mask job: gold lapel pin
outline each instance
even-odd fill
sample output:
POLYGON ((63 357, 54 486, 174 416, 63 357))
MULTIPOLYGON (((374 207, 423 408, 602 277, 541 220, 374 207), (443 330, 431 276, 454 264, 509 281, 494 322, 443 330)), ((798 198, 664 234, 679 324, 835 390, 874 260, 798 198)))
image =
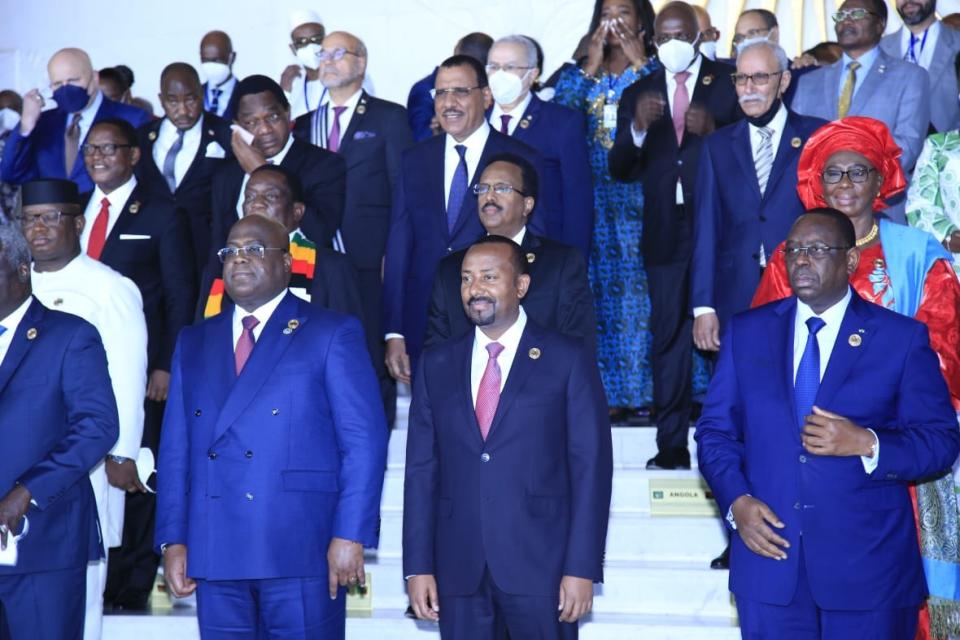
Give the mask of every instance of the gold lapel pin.
POLYGON ((215 136, 215 132, 213 129, 209 129, 207 133, 208 133, 209 136, 213 137, 215 136))
POLYGON ((878 71, 882 74, 885 73, 886 67, 885 65, 881 64, 879 67, 878 71))
POLYGON ((800 148, 802 144, 802 141, 800 137, 795 137, 791 139, 791 146, 794 148, 800 148))
POLYGON ((849 345, 853 347, 859 347, 862 343, 862 338, 857 334, 851 334, 848 339, 849 345))
POLYGON ((292 319, 288 321, 287 327, 283 331, 283 335, 289 335, 295 331, 299 327, 300 323, 297 319, 292 319))
POLYGON ((530 124, 530 122, 529 118, 525 118, 520 121, 519 126, 524 129, 525 129, 529 128, 530 124))
POLYGON ((131 204, 129 208, 129 212, 132 214, 137 214, 139 211, 141 206, 139 201, 136 201, 131 204))
POLYGON ((364 104, 359 104, 356 109, 356 113, 361 115, 365 113, 366 109, 366 108, 364 104))
POLYGON ((157 139, 158 135, 156 131, 151 131, 148 135, 148 139, 151 141, 155 141, 157 139))
POLYGON ((714 79, 714 75, 707 75, 703 77, 702 82, 703 86, 708 86, 712 83, 714 79))
POLYGON ((528 263, 534 263, 536 259, 536 255, 535 254, 531 252, 526 254, 526 258, 528 263))
POLYGON ((531 359, 536 360, 540 358, 541 354, 541 350, 537 347, 533 347, 528 351, 528 355, 531 359))
POLYGON ((37 337, 38 333, 37 329, 35 328, 31 328, 26 332, 26 336, 28 340, 33 340, 37 337))

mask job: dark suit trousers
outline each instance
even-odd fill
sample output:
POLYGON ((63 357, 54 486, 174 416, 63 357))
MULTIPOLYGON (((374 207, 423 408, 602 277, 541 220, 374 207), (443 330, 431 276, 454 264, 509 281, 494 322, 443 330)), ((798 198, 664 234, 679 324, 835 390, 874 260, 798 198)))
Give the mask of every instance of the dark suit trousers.
POLYGON ((85 616, 86 564, 80 567, 63 570, 0 576, 0 640, 82 640, 85 616))
POLYGON ((557 596, 543 597, 508 594, 497 587, 487 569, 476 593, 469 596, 440 596, 440 635, 443 640, 518 640, 532 638, 543 640, 575 640, 578 636, 578 624, 558 622, 559 586, 557 596))
POLYGON ((357 268, 359 292, 363 309, 363 321, 368 346, 378 380, 385 409, 388 425, 392 426, 395 420, 396 410, 396 385, 386 368, 384 358, 385 354, 384 335, 381 320, 383 314, 382 307, 382 282, 379 269, 363 269, 357 268))
POLYGON ((652 359, 654 390, 654 403, 657 414, 657 438, 658 450, 665 453, 672 449, 686 449, 691 412, 693 343, 692 336, 692 319, 689 308, 690 258, 692 246, 691 219, 692 209, 677 205, 677 224, 682 227, 680 235, 682 239, 674 252, 675 259, 667 264, 646 264, 651 305, 650 326, 653 340, 652 359))

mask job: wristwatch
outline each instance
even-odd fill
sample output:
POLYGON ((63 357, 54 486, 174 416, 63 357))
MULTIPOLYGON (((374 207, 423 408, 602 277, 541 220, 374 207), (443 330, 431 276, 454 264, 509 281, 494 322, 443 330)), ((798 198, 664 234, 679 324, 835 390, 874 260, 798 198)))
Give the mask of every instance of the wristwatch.
POLYGON ((132 459, 123 456, 109 455, 108 454, 107 459, 117 464, 122 464, 128 461, 132 461, 132 459))

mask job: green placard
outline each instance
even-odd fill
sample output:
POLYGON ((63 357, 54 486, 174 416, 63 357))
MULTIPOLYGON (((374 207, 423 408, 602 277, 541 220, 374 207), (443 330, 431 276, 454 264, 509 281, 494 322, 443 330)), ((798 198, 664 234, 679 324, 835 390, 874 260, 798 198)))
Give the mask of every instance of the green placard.
POLYGON ((373 610, 373 584, 372 573, 367 569, 365 572, 365 587, 355 586, 349 589, 347 593, 346 610, 348 615, 352 617, 366 617, 371 615, 373 610))
POLYGON ((719 512, 712 492, 702 478, 693 479, 653 478, 649 480, 651 516, 683 516, 692 517, 719 516, 719 512))

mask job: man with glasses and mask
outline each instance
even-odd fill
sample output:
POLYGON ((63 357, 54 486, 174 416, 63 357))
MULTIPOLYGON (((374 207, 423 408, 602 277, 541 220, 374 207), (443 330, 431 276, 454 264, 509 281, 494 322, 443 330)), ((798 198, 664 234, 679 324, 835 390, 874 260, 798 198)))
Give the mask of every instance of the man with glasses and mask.
POLYGON ((899 30, 883 37, 879 47, 889 55, 917 64, 927 70, 928 74, 932 80, 930 100, 931 124, 938 132, 945 132, 960 128, 960 105, 955 64, 960 53, 960 33, 943 25, 936 15, 936 0, 896 0, 897 12, 905 24, 899 30))
MULTIPOLYGON (((791 106, 797 113, 833 120, 855 115, 869 117, 885 122, 903 153, 900 163, 908 173, 914 166, 928 131, 931 113, 928 74, 921 66, 903 61, 902 56, 891 56, 879 47, 887 21, 887 8, 885 0, 846 0, 833 16, 838 42, 844 53, 840 61, 807 74, 799 80, 797 92, 791 106)), ((887 213, 897 220, 903 222, 903 198, 887 213)))
POLYGON ((638 81, 624 92, 618 108, 616 137, 608 158, 611 177, 624 182, 642 181, 644 199, 641 249, 648 279, 651 302, 650 328, 653 335, 652 361, 658 429, 658 455, 647 462, 650 469, 690 468, 688 437, 692 407, 692 377, 693 345, 689 298, 689 272, 693 247, 694 203, 697 192, 697 165, 703 138, 717 128, 731 123, 742 117, 733 83, 727 80, 736 68, 704 58, 698 51, 699 35, 695 11, 685 2, 669 2, 657 15, 654 26, 659 58, 664 67, 638 81))
POLYGON ((164 576, 173 595, 181 597, 196 591, 201 637, 344 638, 346 587, 365 584, 364 549, 377 546, 381 489, 386 461, 387 430, 375 375, 368 359, 357 356, 366 349, 360 321, 300 300, 288 290, 293 266, 287 227, 262 215, 251 215, 233 224, 220 255, 226 292, 236 305, 232 309, 182 331, 173 362, 173 378, 159 457, 156 544, 164 557, 164 576))
MULTIPOLYGON (((485 232, 477 216, 477 197, 472 190, 492 155, 505 152, 514 153, 531 161, 542 176, 540 155, 530 147, 498 132, 487 123, 486 114, 492 100, 484 65, 470 56, 456 55, 445 60, 439 67, 433 92, 436 116, 445 134, 418 143, 403 154, 400 185, 394 202, 384 265, 384 288, 386 363, 389 372, 397 380, 408 383, 423 345, 429 301, 437 266, 443 257, 470 245, 485 232)), ((530 222, 536 233, 543 233, 544 229, 539 218, 530 222)), ((543 189, 559 188, 559 185, 544 184, 543 189)))
POLYGON ((291 118, 295 119, 317 108, 323 96, 324 88, 319 79, 320 53, 325 35, 325 28, 318 14, 314 11, 301 9, 291 12, 289 20, 291 28, 289 49, 297 59, 297 63, 288 65, 282 73, 280 83, 291 105, 291 118))
POLYGON ((33 89, 24 94, 22 111, 19 126, 15 127, 6 142, 0 167, 0 181, 16 184, 39 178, 63 178, 73 180, 81 193, 93 189, 93 184, 79 151, 93 124, 105 119, 115 118, 125 120, 136 128, 149 121, 149 116, 141 109, 112 101, 105 97, 99 87, 98 76, 86 52, 75 48, 59 50, 50 60, 47 66, 51 93, 44 96, 39 89, 33 89))
MULTIPOLYGON (((28 182, 24 184, 22 209, 17 221, 29 245, 33 260, 31 277, 34 296, 49 309, 74 314, 89 322, 97 329, 106 352, 111 385, 119 415, 119 438, 107 456, 89 471, 105 546, 108 550, 120 546, 123 528, 125 492, 146 492, 135 464, 127 462, 117 464, 116 459, 138 461, 144 423, 144 390, 147 380, 147 332, 140 293, 133 282, 82 252, 80 238, 85 222, 76 186, 72 181, 51 179, 28 182)), ((86 613, 84 639, 97 640, 101 635, 103 596, 107 575, 107 561, 103 558, 87 565, 86 613)))
POLYGON ((236 58, 236 54, 232 47, 232 42, 229 35, 222 31, 211 31, 204 35, 200 44, 201 69, 208 81, 203 84, 204 110, 227 120, 233 119, 233 106, 232 95, 238 81, 231 71, 236 58))
POLYGON ((536 46, 530 39, 518 34, 498 39, 489 51, 486 68, 494 104, 488 115, 490 125, 504 135, 509 135, 531 146, 541 154, 546 174, 542 176, 545 183, 559 185, 559 189, 541 190, 541 215, 550 216, 543 222, 548 238, 579 248, 585 259, 589 259, 594 218, 593 184, 586 140, 586 125, 582 114, 566 107, 542 100, 530 91, 539 77, 536 46))
POLYGON ((914 639, 918 623, 918 610, 928 596, 908 485, 949 471, 960 451, 960 430, 925 324, 861 299, 847 284, 860 259, 853 222, 837 209, 818 208, 801 215, 788 234, 784 254, 792 296, 735 316, 726 328, 715 373, 696 432, 700 469, 715 494, 733 534, 730 587, 736 598, 742 637, 842 640, 853 638, 914 639))

